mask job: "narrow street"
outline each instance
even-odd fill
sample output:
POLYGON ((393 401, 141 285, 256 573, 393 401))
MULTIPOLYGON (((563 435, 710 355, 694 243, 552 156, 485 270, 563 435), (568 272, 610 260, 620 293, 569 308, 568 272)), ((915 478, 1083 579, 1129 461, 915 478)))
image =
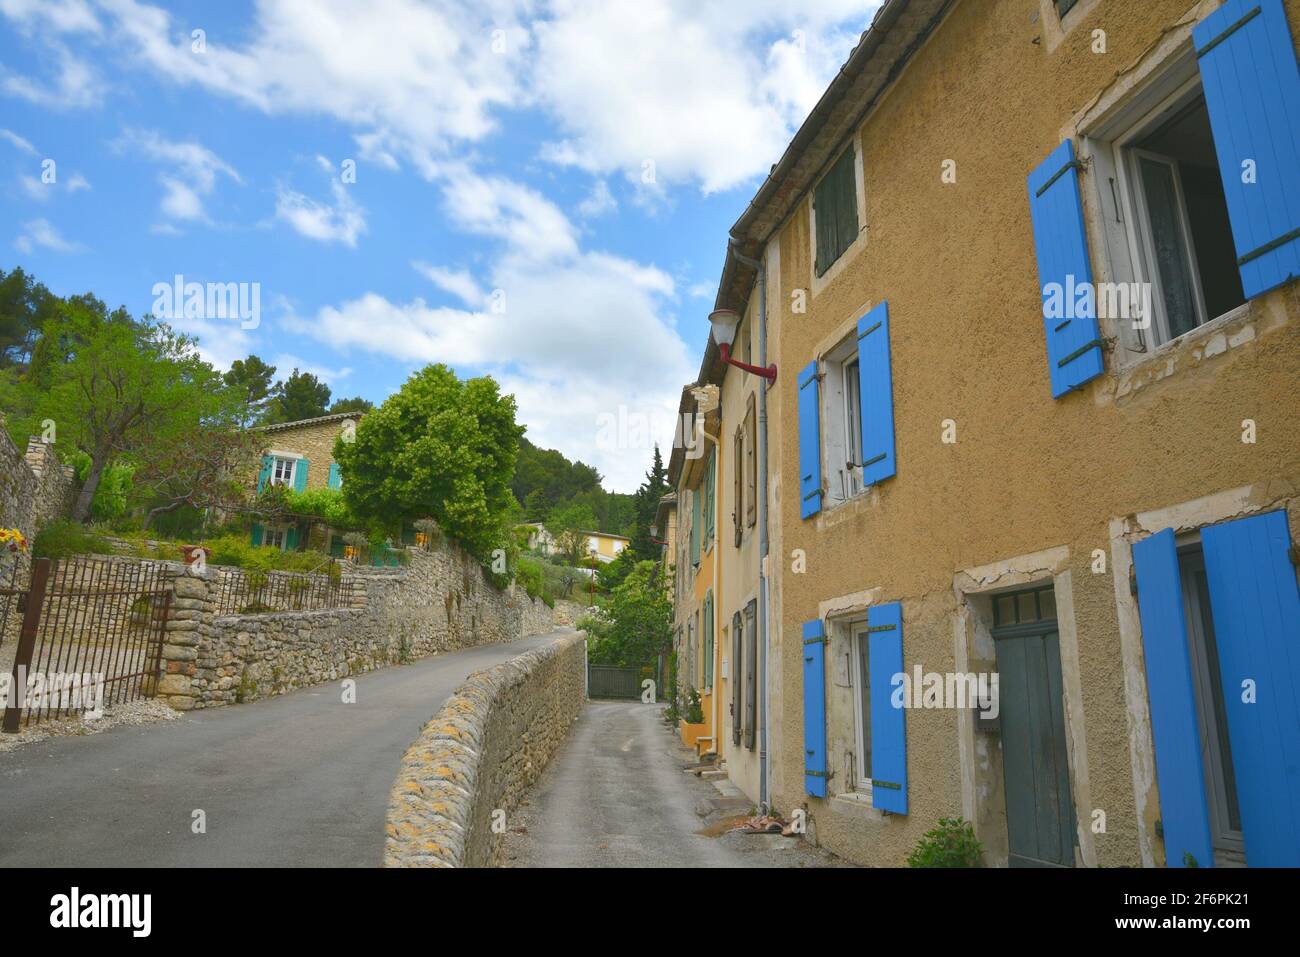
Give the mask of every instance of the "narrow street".
POLYGON ((191 713, 181 720, 112 729, 96 735, 51 737, 0 756, 0 866, 377 866, 381 863, 388 798, 402 754, 459 683, 469 675, 555 639, 554 632, 507 643, 462 649, 356 677, 356 704, 343 704, 338 682, 310 687, 258 702, 191 713), (202 809, 206 816, 206 834, 191 833, 192 812, 202 809))
POLYGON ((711 782, 683 771, 693 758, 663 722, 663 705, 591 700, 527 800, 509 819, 505 853, 506 867, 642 868, 647 867, 797 867, 842 866, 840 861, 798 839, 731 832, 712 837, 701 832, 723 819, 751 812, 752 804, 739 796, 728 796, 711 782))

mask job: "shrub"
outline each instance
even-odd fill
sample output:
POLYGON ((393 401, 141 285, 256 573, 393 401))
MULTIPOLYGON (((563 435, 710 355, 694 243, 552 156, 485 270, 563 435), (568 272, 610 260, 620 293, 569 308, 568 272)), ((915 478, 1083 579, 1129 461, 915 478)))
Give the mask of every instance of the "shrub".
POLYGON ((81 554, 113 554, 113 550, 107 539, 95 529, 70 520, 58 520, 48 524, 36 535, 32 548, 33 557, 59 559, 81 554))
POLYGON ((939 819, 938 825, 925 833, 907 858, 908 867, 916 868, 966 868, 979 866, 983 852, 983 845, 976 837, 972 824, 959 817, 939 819))

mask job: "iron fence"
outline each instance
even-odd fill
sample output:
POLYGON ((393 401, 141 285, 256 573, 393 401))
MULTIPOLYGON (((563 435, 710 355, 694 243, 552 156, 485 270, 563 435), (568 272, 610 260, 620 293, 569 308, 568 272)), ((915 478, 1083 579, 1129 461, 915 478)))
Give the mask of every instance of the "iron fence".
POLYGON ((20 587, 16 568, 7 588, 0 588, 4 611, 0 627, 0 667, 11 675, 3 723, 4 731, 17 731, 21 722, 29 724, 50 716, 84 712, 94 715, 103 708, 155 695, 160 674, 162 642, 170 612, 171 592, 157 563, 109 557, 82 556, 57 562, 39 558, 32 563, 25 587, 20 587))
POLYGON ((354 607, 361 594, 361 583, 343 579, 341 564, 331 561, 325 573, 306 573, 271 571, 263 572, 234 568, 219 567, 215 614, 220 615, 265 614, 290 611, 314 611, 354 607))

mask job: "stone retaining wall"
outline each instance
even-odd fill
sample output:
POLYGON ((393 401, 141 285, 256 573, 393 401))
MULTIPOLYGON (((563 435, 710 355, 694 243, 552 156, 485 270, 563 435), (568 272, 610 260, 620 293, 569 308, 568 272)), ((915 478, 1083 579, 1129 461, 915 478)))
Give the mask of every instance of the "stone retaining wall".
POLYGON ((488 670, 472 674, 425 727, 404 756, 392 793, 388 814, 385 867, 481 867, 499 864, 501 844, 509 815, 558 749, 585 702, 585 635, 575 632, 488 670))
POLYGON ((158 692, 178 711, 242 703, 455 649, 515 639, 551 630, 551 610, 516 586, 499 591, 488 580, 478 562, 455 546, 445 545, 435 551, 411 550, 411 564, 396 574, 345 576, 365 592, 362 607, 317 611, 215 616, 216 567, 177 583, 178 620, 169 622, 168 644, 164 648, 165 673, 158 692))
POLYGON ((73 469, 60 463, 52 448, 35 437, 29 439, 25 453, 16 447, 4 427, 4 419, 0 416, 0 527, 19 529, 30 541, 48 521, 68 516, 74 503, 76 483, 73 469))

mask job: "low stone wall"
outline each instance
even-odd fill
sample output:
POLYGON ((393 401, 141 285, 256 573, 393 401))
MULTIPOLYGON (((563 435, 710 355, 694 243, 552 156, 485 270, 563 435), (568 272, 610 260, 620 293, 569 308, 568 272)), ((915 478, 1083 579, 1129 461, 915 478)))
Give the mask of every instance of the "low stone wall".
POLYGON ((52 448, 35 437, 29 440, 25 452, 20 451, 13 443, 4 427, 4 419, 0 416, 0 527, 18 528, 30 541, 48 521, 68 516, 74 503, 76 482, 73 469, 60 463, 52 448))
POLYGON ((425 727, 404 756, 392 793, 388 813, 385 867, 481 867, 499 864, 501 843, 509 815, 555 753, 585 701, 585 635, 575 632, 488 670, 472 674, 425 727))
POLYGON ((365 594, 355 607, 335 610, 218 616, 213 612, 218 570, 209 565, 203 577, 192 576, 199 585, 182 585, 184 623, 172 622, 193 641, 171 640, 164 650, 165 674, 159 694, 179 711, 246 702, 459 648, 517 639, 553 628, 551 610, 514 585, 504 591, 494 588, 474 559, 455 546, 446 545, 434 551, 411 550, 411 564, 393 574, 344 576, 365 594))

